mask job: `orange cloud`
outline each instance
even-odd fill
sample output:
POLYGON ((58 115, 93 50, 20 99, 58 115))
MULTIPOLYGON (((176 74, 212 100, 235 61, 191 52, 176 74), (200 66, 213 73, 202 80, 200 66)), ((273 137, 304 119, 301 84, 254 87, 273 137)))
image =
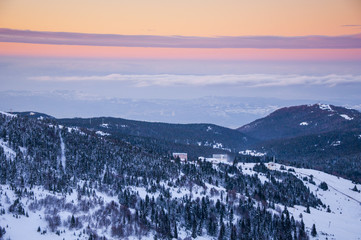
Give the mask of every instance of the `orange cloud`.
POLYGON ((301 60, 361 60, 361 49, 247 49, 230 49, 226 48, 222 49, 194 48, 156 48, 134 47, 114 47, 92 46, 78 46, 37 44, 15 43, 6 43, 0 42, 0 56, 46 57, 75 58, 97 58, 142 59, 189 59, 212 60, 301 60))

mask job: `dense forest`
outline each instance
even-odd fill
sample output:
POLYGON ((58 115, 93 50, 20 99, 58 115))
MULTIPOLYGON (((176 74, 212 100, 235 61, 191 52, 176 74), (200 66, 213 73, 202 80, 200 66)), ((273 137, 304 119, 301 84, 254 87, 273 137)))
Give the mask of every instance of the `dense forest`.
MULTIPOLYGON (((140 236, 151 234, 154 238, 165 239, 178 238, 179 231, 189 231, 192 237, 207 236, 219 239, 308 239, 304 223, 294 219, 286 208, 296 205, 308 207, 327 208, 297 177, 290 173, 269 170, 262 162, 255 166, 253 175, 243 174, 242 163, 237 161, 232 164, 220 164, 216 166, 205 160, 191 159, 185 162, 172 158, 170 154, 160 148, 146 149, 146 138, 142 138, 143 144, 134 145, 119 138, 100 136, 91 130, 59 126, 55 119, 37 119, 0 115, 0 138, 3 145, 8 147, 12 152, 0 147, 0 184, 10 186, 17 193, 18 199, 33 196, 35 186, 41 186, 50 192, 66 195, 77 193, 77 203, 66 203, 63 198, 48 197, 34 201, 28 208, 34 211, 46 209, 49 226, 55 233, 60 225, 72 229, 84 229, 84 233, 91 239, 100 239, 104 236, 98 234, 97 229, 106 227, 111 229, 111 235, 116 238, 122 238, 133 235, 140 236), (100 193, 105 193, 110 196, 116 196, 117 200, 104 205, 96 196, 100 193), (66 221, 60 221, 59 212, 71 209, 74 215, 66 221), (266 176, 267 182, 262 183, 258 175, 266 176)), ((9 209, 1 209, 19 215, 25 215, 21 201, 15 200, 9 209)))

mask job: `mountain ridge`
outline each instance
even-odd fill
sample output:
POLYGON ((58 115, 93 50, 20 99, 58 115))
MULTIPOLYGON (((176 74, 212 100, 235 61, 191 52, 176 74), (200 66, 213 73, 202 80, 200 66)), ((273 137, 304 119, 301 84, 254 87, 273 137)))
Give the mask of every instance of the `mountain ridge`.
POLYGON ((361 118, 361 113, 357 110, 325 104, 318 104, 293 106, 279 109, 273 112, 264 118, 258 119, 237 129, 239 131, 250 136, 263 141, 276 139, 289 138, 311 134, 323 133, 336 130, 351 130, 360 128, 361 118))

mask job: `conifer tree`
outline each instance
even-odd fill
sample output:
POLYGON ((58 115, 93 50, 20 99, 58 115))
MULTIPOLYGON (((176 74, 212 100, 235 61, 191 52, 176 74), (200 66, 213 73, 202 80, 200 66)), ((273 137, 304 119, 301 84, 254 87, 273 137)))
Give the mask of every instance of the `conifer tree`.
POLYGON ((176 238, 177 240, 178 236, 177 227, 177 223, 175 220, 174 225, 174 238, 176 238))
POLYGON ((220 228, 218 239, 219 240, 223 240, 225 235, 225 226, 223 222, 222 221, 220 228))
POLYGON ((311 235, 314 237, 317 235, 316 227, 314 223, 312 227, 311 235))

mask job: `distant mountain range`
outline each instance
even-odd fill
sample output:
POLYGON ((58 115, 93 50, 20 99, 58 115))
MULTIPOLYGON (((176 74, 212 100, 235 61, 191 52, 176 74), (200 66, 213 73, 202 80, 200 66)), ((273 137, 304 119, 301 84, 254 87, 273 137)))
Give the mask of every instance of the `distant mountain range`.
MULTIPOLYGON (((18 111, 33 111, 46 113, 58 118, 84 117, 82 118, 109 116, 143 121, 175 123, 211 123, 222 126, 232 128, 237 128, 243 125, 263 117, 280 108, 292 105, 309 104, 314 103, 314 100, 296 99, 295 100, 270 98, 250 97, 201 97, 193 99, 141 99, 119 98, 101 98, 94 96, 89 96, 81 93, 69 91, 59 91, 43 93, 9 91, 7 92, 0 92, 0 110, 13 112, 11 109, 18 111)), ((347 101, 339 101, 335 100, 330 103, 337 105, 348 106, 360 110, 361 105, 357 105, 357 102, 347 101)))
POLYGON ((41 119, 45 118, 54 120, 59 124, 69 127, 89 130, 101 136, 126 141, 132 144, 159 152, 169 153, 182 151, 187 152, 192 159, 201 156, 209 156, 213 153, 228 153, 235 157, 241 150, 244 155, 247 150, 263 153, 271 157, 275 156, 278 161, 306 167, 317 168, 334 174, 338 174, 357 181, 361 181, 361 113, 356 110, 337 106, 317 103, 317 104, 296 106, 281 108, 262 118, 245 125, 237 129, 232 129, 212 124, 176 124, 130 120, 119 118, 104 117, 92 118, 78 118, 56 119, 50 115, 34 112, 15 113, 19 115, 41 119))

